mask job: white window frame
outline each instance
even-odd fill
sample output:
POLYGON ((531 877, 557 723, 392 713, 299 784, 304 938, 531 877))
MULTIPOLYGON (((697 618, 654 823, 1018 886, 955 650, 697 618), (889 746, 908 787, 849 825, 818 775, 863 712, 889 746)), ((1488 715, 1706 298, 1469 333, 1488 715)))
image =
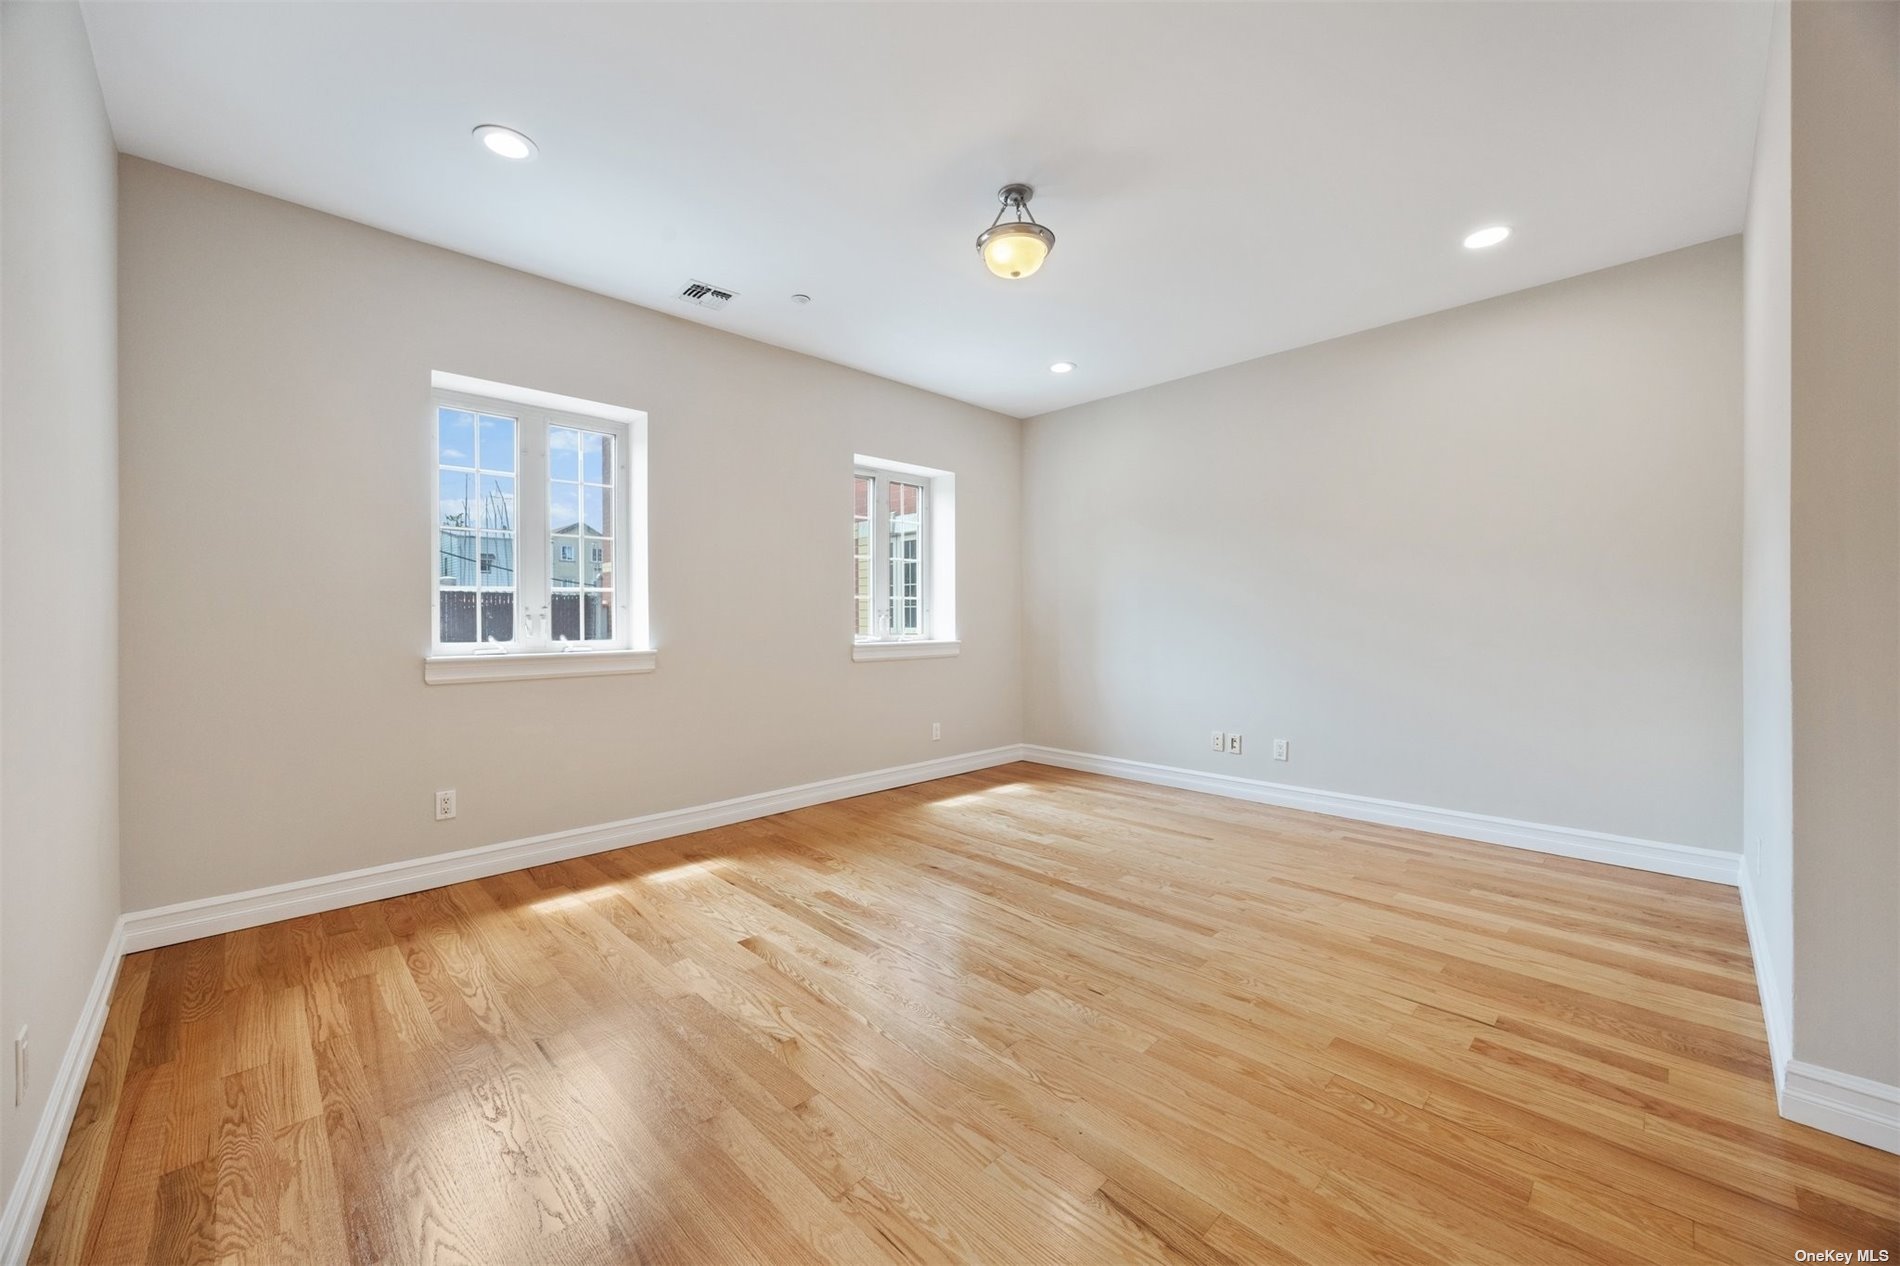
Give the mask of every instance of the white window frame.
POLYGON ((854 602, 852 606, 852 659, 862 662, 956 656, 960 651, 956 622, 955 547, 955 475, 947 470, 856 454, 852 479, 871 478, 871 597, 875 631, 869 638, 856 635, 854 602), (919 633, 901 637, 888 628, 890 574, 888 521, 884 512, 887 484, 893 480, 923 487, 920 540, 919 633))
POLYGON ((424 680, 430 684, 653 671, 658 657, 649 640, 646 415, 635 410, 437 371, 432 377, 427 430, 430 439, 429 546, 429 649, 424 661, 424 680), (515 636, 510 642, 448 643, 441 642, 438 416, 443 407, 516 419, 515 636), (550 527, 548 429, 554 425, 611 435, 616 443, 613 494, 614 535, 613 638, 608 641, 558 641, 552 638, 550 568, 553 545, 550 527))

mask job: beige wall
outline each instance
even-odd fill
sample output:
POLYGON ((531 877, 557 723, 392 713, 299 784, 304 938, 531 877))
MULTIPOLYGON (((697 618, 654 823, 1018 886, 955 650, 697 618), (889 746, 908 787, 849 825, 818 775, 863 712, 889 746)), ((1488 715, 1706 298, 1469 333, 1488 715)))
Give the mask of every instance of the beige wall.
POLYGON ((125 905, 140 908, 571 828, 1020 740, 1019 423, 992 413, 135 159, 121 164, 125 905), (432 442, 426 408, 430 371, 440 369, 649 411, 653 613, 660 667, 651 675, 426 687, 432 442), (957 473, 960 658, 877 663, 850 661, 849 475, 854 451, 946 469, 957 473), (458 788, 459 819, 432 821, 432 791, 458 788))
POLYGON ((1028 739, 1035 743, 1311 787, 1729 851, 1740 848, 1740 242, 1731 238, 1044 416, 1029 422, 1024 447, 1028 739), (1210 729, 1243 730, 1249 746, 1239 758, 1208 751, 1210 729), (1290 762, 1270 758, 1275 736, 1292 740, 1290 762))
POLYGON ((1787 1058, 1793 977, 1792 876, 1793 871, 1791 623, 1789 542, 1791 355, 1791 227, 1788 5, 1777 4, 1744 235, 1744 433, 1742 665, 1743 769, 1743 840, 1752 901, 1758 976, 1771 995, 1762 999, 1779 1059, 1787 1058))
POLYGON ((1792 14, 1792 516, 1794 1057, 1837 1070, 1900 1086, 1900 82, 1900 4, 1797 3, 1792 14))
POLYGON ((0 1193, 11 1189, 119 913, 117 750, 114 151, 78 6, 8 3, 0 7, 0 390, 0 1048, 8 1053, 0 1109, 0 1193), (10 1046, 21 1026, 29 1027, 32 1071, 24 1104, 13 1105, 10 1046))

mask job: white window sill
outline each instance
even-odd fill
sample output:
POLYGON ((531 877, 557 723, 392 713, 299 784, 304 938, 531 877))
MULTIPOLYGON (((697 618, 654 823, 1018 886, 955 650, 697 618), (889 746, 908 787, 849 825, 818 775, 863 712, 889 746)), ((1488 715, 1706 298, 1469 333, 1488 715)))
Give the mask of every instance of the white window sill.
POLYGON ((542 679, 559 677, 645 673, 655 671, 658 653, 653 650, 595 650, 545 653, 502 653, 428 656, 424 661, 424 681, 431 685, 501 680, 542 679))
POLYGON ((859 641, 852 644, 852 660, 862 662, 889 660, 953 657, 960 653, 960 642, 956 640, 895 640, 891 641, 859 641))

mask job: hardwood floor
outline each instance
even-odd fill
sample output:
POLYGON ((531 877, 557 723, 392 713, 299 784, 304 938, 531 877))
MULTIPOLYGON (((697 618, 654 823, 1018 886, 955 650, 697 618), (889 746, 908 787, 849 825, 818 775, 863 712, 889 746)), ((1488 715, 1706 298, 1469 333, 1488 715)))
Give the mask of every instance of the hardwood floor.
POLYGON ((1778 1118, 1737 894, 1720 887, 1026 765, 1016 765, 128 957, 31 1259, 39 1263, 987 1262, 1794 1262, 1797 1250, 1900 1248, 1900 1160, 1778 1118))

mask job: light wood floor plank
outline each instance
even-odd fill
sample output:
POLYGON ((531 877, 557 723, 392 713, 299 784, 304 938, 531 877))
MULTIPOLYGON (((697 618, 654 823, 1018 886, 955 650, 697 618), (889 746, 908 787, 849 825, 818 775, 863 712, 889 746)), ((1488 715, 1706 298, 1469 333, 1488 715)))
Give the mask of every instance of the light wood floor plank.
POLYGON ((129 956, 31 1256, 38 1263, 887 1263, 1672 1262, 1786 1261, 1802 1248, 1900 1249, 1900 1161, 1778 1117, 1745 933, 1733 889, 1020 764, 129 956))

